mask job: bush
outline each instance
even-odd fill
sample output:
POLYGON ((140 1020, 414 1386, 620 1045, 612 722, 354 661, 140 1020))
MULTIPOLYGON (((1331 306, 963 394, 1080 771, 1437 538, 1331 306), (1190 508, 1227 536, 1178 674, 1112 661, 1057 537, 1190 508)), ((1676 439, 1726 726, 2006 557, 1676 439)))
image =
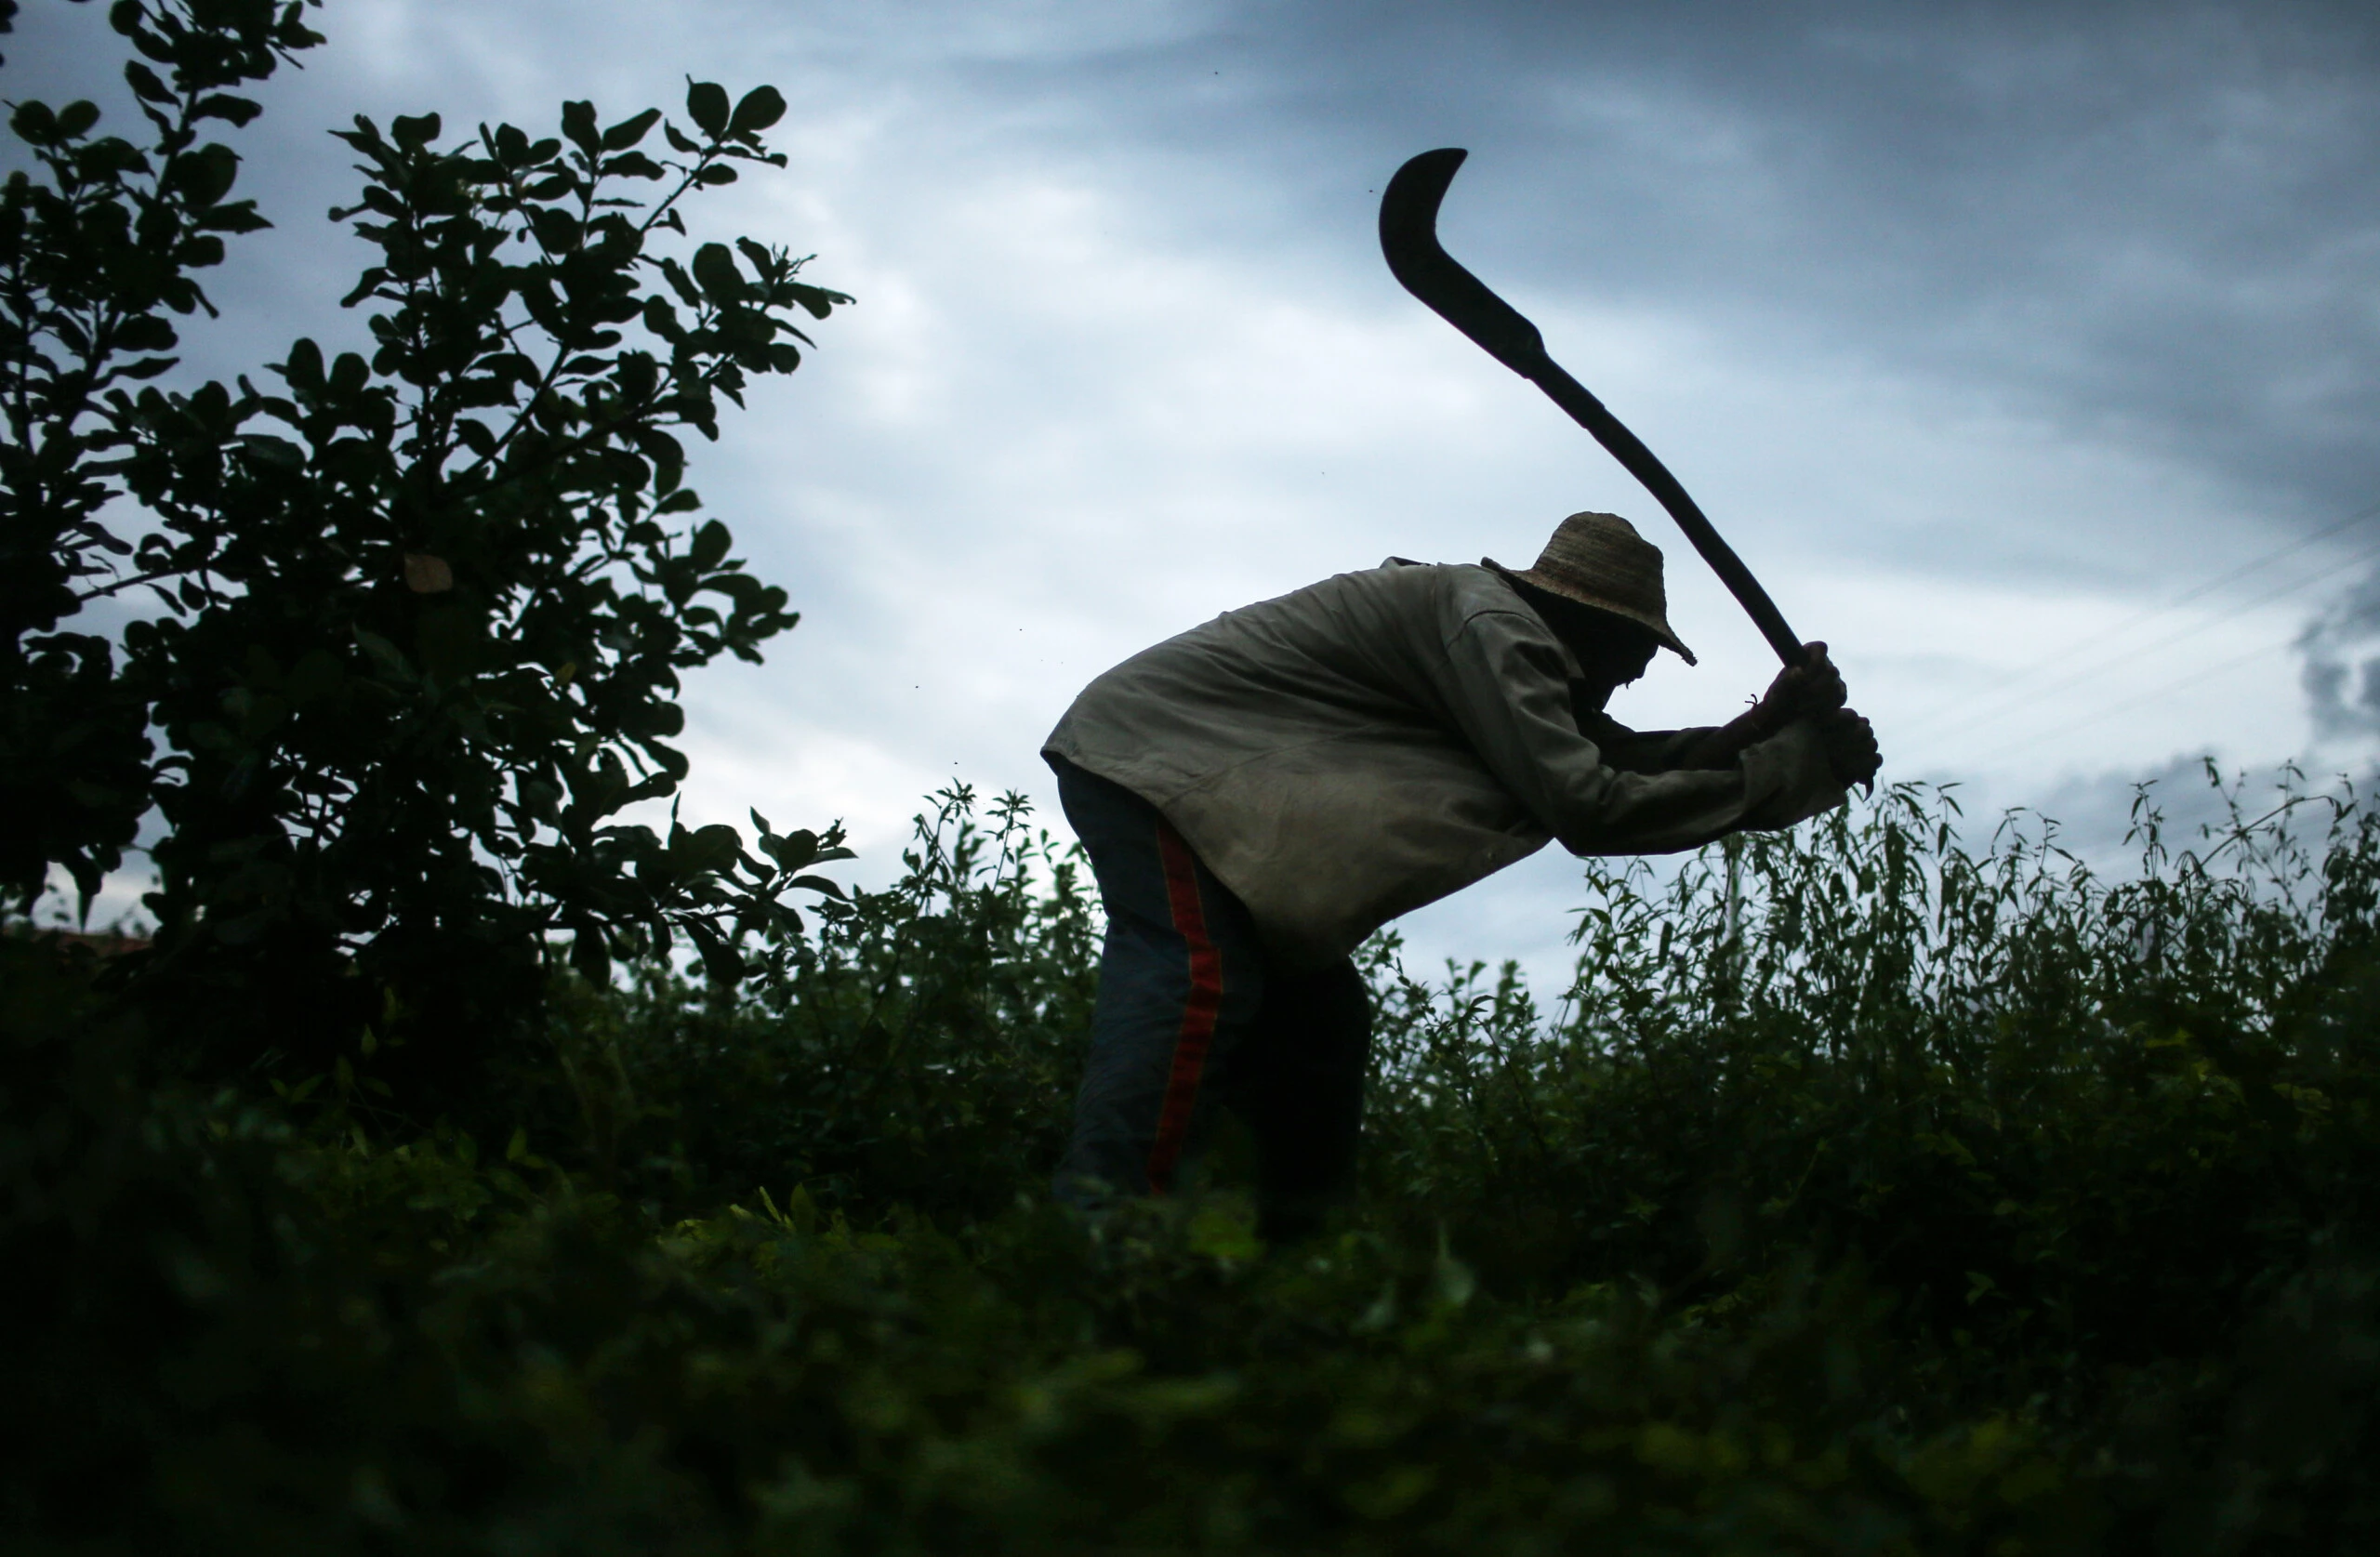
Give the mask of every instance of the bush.
POLYGON ((1778 1247, 1852 1252, 1947 1326, 2056 1331, 2059 1346, 2113 1357, 2195 1349, 2241 1292, 2211 1273, 2267 1270, 2320 1239, 2373 1242, 2373 818, 2340 803, 2318 853, 2280 823, 2235 823, 2210 851, 2169 855, 2161 820, 2145 797, 2135 818, 2142 874, 2109 885, 2012 817, 1979 859, 1960 848, 1948 798, 1893 789, 1860 824, 1840 811, 1805 833, 1750 837, 1702 858, 1659 891, 1644 864, 1592 869, 1580 978, 1565 1022, 1550 1030, 1510 990, 1480 992, 1475 970, 1444 993, 1396 983, 1389 1066, 1414 1078, 1374 1120, 1375 1162, 1425 1214, 1456 1214, 1486 1262, 1553 1288, 1617 1261, 1676 1287, 1768 1261, 1778 1247))
POLYGON ((873 1219, 893 1205, 939 1221, 962 1223, 1007 1208, 1021 1191, 1038 1194, 1062 1146, 1095 992, 1096 912, 1073 853, 1029 827, 1024 798, 1005 795, 980 824, 973 791, 960 785, 936 795, 934 814, 919 819, 899 883, 831 904, 777 976, 723 1002, 717 990, 648 963, 628 994, 609 998, 579 987, 555 1023, 556 1049, 571 1095, 551 1095, 545 1116, 606 1180, 660 1207, 708 1211, 761 1185, 796 1186, 821 1207, 873 1219))

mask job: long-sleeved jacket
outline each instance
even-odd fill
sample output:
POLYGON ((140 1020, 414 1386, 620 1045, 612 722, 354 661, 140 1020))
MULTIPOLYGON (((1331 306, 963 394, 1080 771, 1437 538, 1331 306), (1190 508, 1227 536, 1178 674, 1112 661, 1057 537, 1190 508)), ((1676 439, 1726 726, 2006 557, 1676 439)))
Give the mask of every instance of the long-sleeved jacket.
POLYGON ((1780 828, 1839 805, 1844 798, 1808 721, 1749 747, 1726 769, 1678 769, 1674 764, 1706 732, 1633 732, 1603 715, 1573 712, 1579 663, 1507 584, 1484 566, 1405 564, 1395 560, 1227 614, 1139 653, 1090 683, 1042 748, 1148 799, 1248 907, 1270 953, 1288 967, 1312 966, 1346 955, 1381 924, 1472 883, 1556 839, 1576 855, 1676 851, 1742 828, 1780 828))

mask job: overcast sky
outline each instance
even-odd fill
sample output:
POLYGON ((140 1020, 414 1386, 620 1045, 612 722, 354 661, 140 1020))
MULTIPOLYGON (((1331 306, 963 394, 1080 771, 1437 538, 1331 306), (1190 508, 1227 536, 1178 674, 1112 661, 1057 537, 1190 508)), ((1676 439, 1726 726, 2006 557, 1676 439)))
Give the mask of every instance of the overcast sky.
MULTIPOLYGON (((593 97, 605 122, 682 99, 684 75, 785 91, 789 166, 699 205, 697 236, 749 235, 818 255, 810 276, 861 299, 817 330, 820 350, 699 453, 691 479, 805 617, 762 666, 706 671, 690 687, 691 814, 736 821, 754 803, 783 825, 844 817, 879 879, 921 795, 953 777, 1052 799, 1037 746, 1084 680, 1142 646, 1228 609, 1388 555, 1525 564, 1562 514, 1588 507, 1627 513, 1669 552, 1673 618, 1703 664, 1662 663, 1612 711, 1646 728, 1725 719, 1773 672, 1763 642, 1646 495, 1567 418, 1395 287, 1375 247, 1377 191, 1405 156, 1443 144, 1472 150, 1440 222, 1448 248, 1540 324, 1552 350, 1676 470, 1806 637, 1827 639, 1884 742, 1887 776, 1961 780, 1979 807, 2028 801, 2104 811, 2128 778, 2195 758, 2361 770, 2380 707, 2380 454, 2372 434, 2380 402, 2380 10, 2365 6, 1198 3, 1060 0, 802 7, 714 0, 334 0, 315 23, 332 41, 266 88, 243 178, 279 227, 243 244, 211 284, 225 319, 193 339, 192 365, 224 373, 276 357, 292 336, 351 341, 362 321, 336 307, 364 252, 321 219, 354 185, 329 129, 354 112, 551 125, 562 98, 593 97)), ((1410 921, 1424 954, 1558 960, 1576 870, 1554 851, 1410 921)), ((30 0, 7 55, 6 95, 114 101, 117 53, 97 7, 30 0)))

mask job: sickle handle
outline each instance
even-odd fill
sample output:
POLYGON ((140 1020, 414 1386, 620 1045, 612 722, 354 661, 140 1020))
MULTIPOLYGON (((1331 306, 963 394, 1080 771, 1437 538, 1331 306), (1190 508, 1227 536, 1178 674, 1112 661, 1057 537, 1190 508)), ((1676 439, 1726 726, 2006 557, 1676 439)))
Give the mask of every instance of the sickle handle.
POLYGON ((1602 402, 1549 357, 1541 355, 1537 369, 1525 375, 1602 443, 1669 512, 1695 548, 1745 611, 1786 666, 1803 666, 1807 657, 1802 643, 1766 591, 1665 466, 1602 402))

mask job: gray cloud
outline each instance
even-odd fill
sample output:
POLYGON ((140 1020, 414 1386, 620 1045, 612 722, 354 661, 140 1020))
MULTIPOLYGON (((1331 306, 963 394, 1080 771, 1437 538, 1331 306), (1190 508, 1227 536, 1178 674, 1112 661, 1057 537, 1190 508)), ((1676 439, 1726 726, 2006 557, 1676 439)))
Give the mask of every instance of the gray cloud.
POLYGON ((2298 643, 2305 658, 2301 680, 2319 728, 2331 735, 2368 735, 2380 733, 2380 573, 2368 574, 2307 625, 2298 643))
MULTIPOLYGON (((2367 503, 2379 482, 2369 439, 2380 389, 2380 25, 2366 7, 2283 5, 1481 4, 897 5, 821 21, 757 4, 687 7, 667 45, 629 21, 579 28, 580 7, 522 4, 486 15, 378 0, 327 8, 334 46, 270 92, 291 101, 257 137, 268 204, 306 215, 344 190, 343 158, 321 138, 319 110, 452 99, 461 120, 501 99, 670 79, 637 67, 640 51, 683 48, 687 68, 793 69, 798 104, 878 119, 879 135, 930 134, 951 166, 1033 164, 1135 186, 1146 237, 1191 256, 1267 254, 1274 265, 1320 266, 1350 299, 1401 308, 1368 248, 1372 191, 1402 155, 1446 139, 1477 150, 1448 209, 1450 235, 1481 271, 1525 300, 1582 298, 1693 319, 1736 356, 1779 369, 1844 356, 2086 436, 2201 468, 2268 496, 2273 523, 2307 525, 2367 503)), ((265 241, 227 301, 246 314, 336 285, 319 244, 265 241)), ((2106 565, 2011 530, 1925 537, 1924 546, 1990 566, 2106 565)), ((97 32, 98 7, 52 5, 29 11, 17 74, 37 88, 74 55, 48 37, 97 32)), ((2170 540, 2148 512, 2110 519, 2143 546, 2170 540)), ((1597 341, 1562 343, 1594 383, 1597 341)))
MULTIPOLYGON (((708 202, 703 223, 820 251, 816 275, 863 298, 820 332, 822 350, 699 457, 694 479, 808 617, 764 668, 727 667, 689 689, 697 767, 689 811, 735 821, 752 799, 781 822, 847 813, 880 862, 923 788, 950 774, 1039 790, 1033 746, 1082 680, 1157 635, 1392 550, 1457 559, 1528 550, 1561 511, 1648 505, 1572 428, 1397 292, 1372 247, 1377 188, 1404 155, 1440 143, 1474 149, 1446 213, 1449 244, 1545 325, 1558 353, 1675 464, 1806 629, 1831 638, 1886 734, 2016 685, 2043 653, 2366 506, 2374 481, 2376 26, 2364 8, 2269 6, 1457 5, 935 1, 818 10, 744 0, 692 0, 665 11, 603 0, 332 0, 328 47, 266 88, 267 116, 241 138, 252 185, 281 227, 241 247, 213 284, 226 319, 192 337, 192 372, 248 369, 299 333, 352 340, 362 322, 335 305, 362 253, 319 221, 353 182, 325 129, 357 112, 549 123, 561 97, 593 95, 608 114, 680 98, 683 73, 786 89, 791 170, 708 202)), ((2127 771, 2201 746, 2277 759, 2307 738, 2283 647, 2315 596, 2303 590, 2240 617, 2232 592, 2201 600, 2208 631, 2023 708, 1928 772, 1992 769, 1992 793, 2023 799, 2078 772, 2127 771), (2147 713, 2119 713, 2205 659, 2228 664, 2269 643, 2276 653, 2147 713)), ((1673 589, 1705 670, 1655 675, 1620 712, 1647 725, 1715 718, 1766 679, 1758 641, 1697 568, 1673 566, 1673 589)), ((99 7, 33 0, 7 54, 10 96, 86 93, 111 46, 99 7)), ((1571 877, 1551 861, 1438 917, 1423 956, 1524 943, 1567 902, 1571 877)), ((2296 559, 2312 588, 2361 544, 2352 534, 2296 559)))
POLYGON ((2375 483, 2367 430, 2380 403, 2380 26, 2368 7, 2286 6, 1371 5, 1239 7, 1212 33, 1111 58, 1095 73, 1074 59, 983 66, 970 73, 994 91, 1078 104, 1057 133, 1087 122, 1258 166, 1274 200, 1256 231, 1364 264, 1370 191, 1403 154, 1448 139, 1476 150, 1448 209, 1459 243, 1501 286, 1688 311, 1752 357, 1848 351, 1901 370, 1985 389, 2011 407, 2216 468, 2317 515, 2362 506, 2375 483))

